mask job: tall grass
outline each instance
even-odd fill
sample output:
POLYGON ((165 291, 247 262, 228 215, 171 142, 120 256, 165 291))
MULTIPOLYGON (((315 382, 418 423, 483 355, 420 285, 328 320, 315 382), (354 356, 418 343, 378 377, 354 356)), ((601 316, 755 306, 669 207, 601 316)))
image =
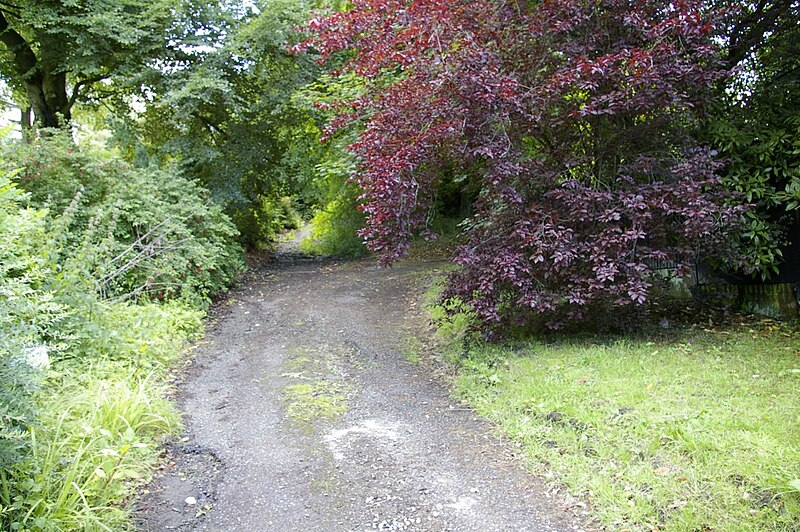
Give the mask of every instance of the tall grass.
POLYGON ((29 430, 31 452, 28 457, 0 475, 0 530, 120 530, 130 526, 125 504, 136 487, 149 479, 151 467, 157 456, 160 442, 179 428, 179 416, 166 397, 168 390, 166 383, 169 365, 181 352, 181 347, 189 332, 197 333, 198 315, 194 312, 147 305, 127 314, 128 319, 116 322, 119 329, 103 331, 113 336, 125 334, 126 341, 115 344, 125 348, 115 356, 96 359, 67 359, 57 363, 44 376, 36 398, 39 415, 29 430))

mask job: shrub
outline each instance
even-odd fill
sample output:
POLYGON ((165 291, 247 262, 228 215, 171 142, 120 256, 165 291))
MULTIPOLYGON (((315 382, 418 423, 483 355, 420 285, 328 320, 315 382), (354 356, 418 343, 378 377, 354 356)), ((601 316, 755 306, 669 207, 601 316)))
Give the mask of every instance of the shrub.
POLYGON ((0 248, 0 323, 2 327, 0 334, 0 470, 4 470, 23 456, 28 448, 27 430, 33 419, 34 411, 32 397, 38 374, 26 361, 25 351, 39 345, 48 328, 58 326, 66 310, 41 288, 47 272, 42 265, 40 253, 46 238, 44 210, 22 208, 20 204, 26 198, 5 173, 0 175, 0 240, 3 244, 0 248))
POLYGON ((127 519, 122 505, 133 484, 147 478, 157 437, 177 427, 177 416, 163 396, 163 377, 168 366, 180 352, 185 339, 201 331, 200 313, 178 302, 138 305, 100 300, 92 280, 82 281, 84 273, 94 267, 83 243, 67 254, 63 245, 71 239, 69 220, 77 209, 69 207, 64 214, 49 219, 47 210, 22 207, 28 197, 5 175, 0 176, 0 282, 0 530, 120 529, 127 519), (38 352, 42 369, 32 366, 32 353, 38 352), (48 358, 52 358, 52 370, 47 370, 48 358))
POLYGON ((483 324, 498 329, 540 314, 554 327, 585 318, 593 312, 643 305, 649 296, 654 263, 673 260, 686 269, 701 249, 708 254, 726 245, 726 231, 735 232, 738 210, 726 208, 713 153, 694 140, 699 120, 714 95, 712 87, 726 76, 713 42, 714 18, 705 2, 587 2, 576 0, 524 3, 484 0, 390 2, 365 0, 349 11, 313 19, 307 28, 312 38, 297 49, 316 50, 340 72, 365 79, 364 92, 331 104, 338 114, 329 125, 329 131, 361 131, 349 148, 361 164, 356 174, 367 224, 361 234, 385 264, 402 256, 415 234, 429 232, 428 217, 443 186, 456 182, 467 196, 477 192, 472 215, 465 227, 467 243, 458 249, 455 259, 463 268, 451 276, 446 293, 473 307, 483 324))
POLYGON ((61 238, 56 244, 54 261, 69 261, 82 270, 85 279, 93 279, 103 296, 163 299, 182 297, 200 302, 226 288, 243 266, 242 250, 235 240, 238 233, 230 220, 199 185, 182 177, 174 169, 134 168, 109 152, 79 149, 57 133, 28 146, 15 146, 7 152, 7 165, 25 167, 19 182, 29 193, 32 206, 47 206, 57 227, 50 228, 61 238))
POLYGON ((358 211, 356 197, 355 186, 345 186, 346 190, 329 201, 317 210, 311 220, 311 231, 308 238, 302 242, 301 247, 304 251, 314 254, 350 257, 356 257, 364 255, 368 251, 357 232, 364 227, 364 215, 358 211))
POLYGON ((291 197, 285 197, 275 198, 267 196, 260 196, 259 200, 247 206, 242 206, 234 210, 232 217, 242 236, 242 242, 247 248, 254 249, 268 247, 283 231, 299 228, 302 224, 302 219, 295 209, 291 197))

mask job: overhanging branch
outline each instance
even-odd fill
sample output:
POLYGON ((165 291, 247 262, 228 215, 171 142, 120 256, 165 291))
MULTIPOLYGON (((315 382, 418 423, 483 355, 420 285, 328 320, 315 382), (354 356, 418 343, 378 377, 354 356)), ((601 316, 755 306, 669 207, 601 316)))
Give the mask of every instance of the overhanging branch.
POLYGON ((80 81, 76 83, 74 87, 68 103, 70 108, 74 105, 80 95, 81 89, 86 88, 96 83, 104 80, 109 77, 106 75, 100 75, 92 77, 80 81))
POLYGON ((13 61, 18 73, 25 81, 40 76, 38 60, 29 43, 15 30, 11 28, 2 10, 0 10, 0 41, 6 46, 13 56, 13 61))

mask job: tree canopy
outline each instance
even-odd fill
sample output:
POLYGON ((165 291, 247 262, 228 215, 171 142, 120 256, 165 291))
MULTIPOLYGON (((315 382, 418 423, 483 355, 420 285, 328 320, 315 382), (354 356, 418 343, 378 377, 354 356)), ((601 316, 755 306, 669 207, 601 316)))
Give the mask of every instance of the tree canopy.
POLYGON ((67 2, 59 0, 24 0, 0 3, 0 41, 3 45, 0 55, 0 72, 17 94, 19 100, 27 100, 39 125, 45 127, 58 127, 71 119, 73 108, 76 102, 106 95, 110 88, 106 82, 113 77, 138 76, 153 60, 182 51, 178 45, 185 47, 192 41, 180 37, 187 37, 186 27, 180 27, 193 8, 188 4, 179 2, 132 0, 93 0, 85 2, 67 2))
POLYGON ((656 263, 669 260, 686 269, 700 249, 717 249, 737 221, 737 208, 725 207, 712 151, 693 139, 702 113, 714 96, 713 87, 727 75, 713 41, 714 21, 704 2, 592 2, 569 0, 534 3, 496 1, 416 2, 361 0, 350 11, 310 21, 311 38, 299 49, 318 50, 324 60, 346 51, 350 55, 342 70, 365 77, 367 94, 340 103, 332 129, 360 123, 364 130, 350 148, 362 162, 356 175, 368 224, 362 235, 386 264, 400 257, 414 232, 424 231, 433 200, 447 177, 478 190, 474 216, 464 223, 467 241, 454 258, 463 267, 451 276, 449 293, 470 304, 488 324, 532 312, 549 316, 552 327, 599 307, 640 305, 646 301, 656 263))

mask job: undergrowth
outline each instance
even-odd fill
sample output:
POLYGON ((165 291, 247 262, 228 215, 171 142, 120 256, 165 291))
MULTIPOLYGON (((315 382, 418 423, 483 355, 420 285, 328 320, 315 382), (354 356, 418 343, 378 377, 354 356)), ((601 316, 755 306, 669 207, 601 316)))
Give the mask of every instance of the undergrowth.
POLYGON ((164 306, 153 304, 135 306, 122 303, 108 311, 115 315, 114 326, 108 324, 101 333, 119 338, 116 349, 105 356, 91 359, 69 358, 53 361, 49 369, 40 369, 36 391, 30 396, 38 414, 26 427, 28 452, 25 457, 5 469, 0 477, 0 530, 118 530, 128 525, 128 515, 125 504, 135 487, 147 481, 161 441, 179 428, 179 418, 171 403, 166 399, 168 368, 181 353, 186 340, 200 332, 200 313, 175 304, 164 306))
POLYGON ((308 238, 301 243, 301 248, 304 252, 316 255, 348 257, 359 257, 367 254, 367 249, 358 235, 358 231, 364 226, 364 215, 357 211, 353 192, 352 197, 342 196, 335 198, 316 211, 310 222, 311 230, 308 238))
MULTIPOLYGON (((71 198, 60 197, 59 186, 72 191, 72 178, 80 179, 90 160, 55 144, 35 153, 52 155, 54 159, 0 176, 0 325, 0 530, 118 530, 130 527, 127 505, 135 488, 147 480, 161 440, 176 430, 180 419, 166 398, 169 369, 189 341, 201 332, 202 309, 209 294, 226 286, 240 266, 232 226, 218 210, 201 202, 202 191, 182 180, 171 185, 182 187, 183 205, 197 217, 189 221, 174 218, 168 205, 178 189, 155 189, 156 180, 125 167, 97 182, 76 183, 77 190, 71 198), (45 199, 46 188, 42 182, 23 190, 17 182, 26 175, 28 181, 52 177, 54 185, 45 199), (174 292, 149 291, 161 282, 169 282, 174 292), (188 263, 199 269, 181 277, 181 271, 188 263), (114 176, 132 178, 124 183, 113 184, 114 176), (102 194, 91 187, 109 186, 102 194), (119 201, 139 195, 133 203, 119 201)), ((85 173, 92 175, 116 170, 97 160, 98 167, 85 173)))

